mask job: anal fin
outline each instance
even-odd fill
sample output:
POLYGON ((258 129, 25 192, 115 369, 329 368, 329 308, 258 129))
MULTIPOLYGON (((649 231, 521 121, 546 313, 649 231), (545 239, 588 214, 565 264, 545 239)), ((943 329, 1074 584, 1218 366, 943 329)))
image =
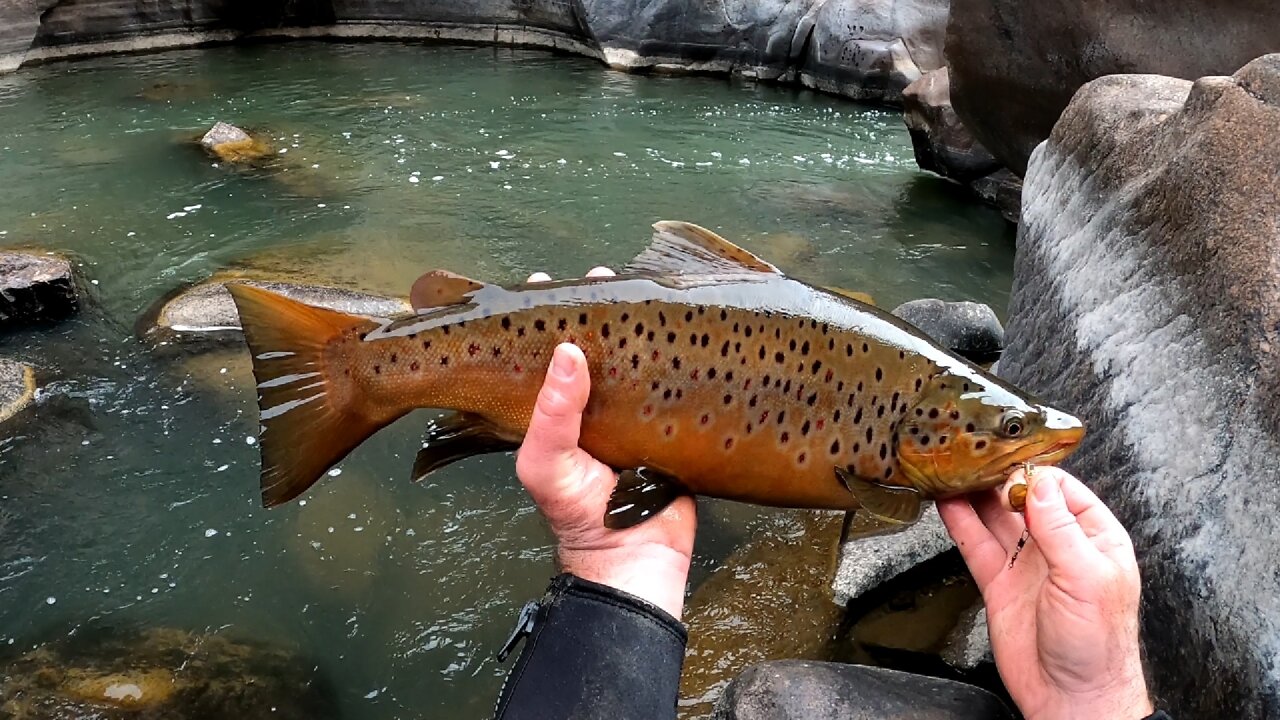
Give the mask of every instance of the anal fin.
POLYGON ((835 472, 840 482, 855 498, 861 507, 873 516, 889 522, 901 524, 912 524, 920 519, 923 508, 920 492, 910 488, 884 485, 868 481, 838 466, 835 472))
POLYGON ((609 500, 604 521, 606 527, 613 530, 620 530, 635 526, 658 513, 677 498, 688 493, 676 478, 651 468, 639 468, 622 470, 618 474, 617 484, 609 500))
POLYGON ((442 416, 428 425, 421 448, 415 460, 413 471, 413 481, 421 481, 433 472, 456 461, 478 455, 516 450, 520 442, 504 436, 483 418, 469 413, 455 412, 442 416))

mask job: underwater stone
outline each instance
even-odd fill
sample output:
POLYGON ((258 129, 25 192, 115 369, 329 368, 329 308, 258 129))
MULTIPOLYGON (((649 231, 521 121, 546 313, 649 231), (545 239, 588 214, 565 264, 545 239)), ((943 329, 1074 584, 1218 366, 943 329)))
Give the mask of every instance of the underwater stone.
POLYGON ((197 635, 174 629, 135 631, 82 627, 0 667, 0 717, 34 720, 64 720, 70 718, 93 718, 97 720, 158 720, 174 718, 245 718, 268 717, 292 720, 337 718, 333 702, 312 665, 281 649, 229 640, 219 635, 197 635))
POLYGON ((943 648, 940 654, 945 663, 957 669, 967 671, 975 669, 981 664, 994 662, 991 646, 985 606, 981 599, 962 614, 956 626, 943 642, 943 648))
POLYGON ((29 366, 15 361, 0 358, 0 423, 10 419, 30 404, 35 395, 36 385, 33 369, 29 366))
POLYGON ((716 708, 712 720, 798 720, 802 718, 840 718, 844 720, 1012 720, 1012 714, 994 695, 982 689, 958 682, 870 666, 786 660, 759 664, 748 669, 729 685, 716 708))
POLYGON ((9 251, 0 253, 0 328, 34 322, 60 320, 74 313, 79 307, 79 295, 71 262, 66 258, 50 253, 41 253, 9 251))
POLYGON ((219 121, 200 138, 199 144, 220 161, 235 164, 249 164, 259 162, 274 155, 272 148, 263 140, 253 136, 238 127, 219 121))
POLYGON ((237 338, 241 336, 239 316, 230 294, 224 286, 229 282, 240 282, 275 292, 300 302, 341 312, 369 317, 388 317, 412 311, 406 300, 345 289, 318 285, 309 285, 276 280, 216 276, 208 280, 194 285, 163 301, 143 316, 139 323, 140 335, 151 335, 158 332, 161 342, 170 339, 189 340, 237 338))
MULTIPOLYGON (((1280 717, 1280 473, 1280 267, 1280 172, 1280 54, 1251 61, 1231 77, 1205 77, 1194 82, 1155 75, 1112 75, 1083 86, 1028 165, 1002 376, 1084 420, 1089 431, 1075 454, 1063 463, 1105 501, 1132 536, 1143 579, 1142 635, 1152 692, 1174 717, 1280 717)), ((1216 10, 1203 24, 1226 42, 1234 13, 1216 10)), ((1193 55, 1200 51, 1179 40, 1180 49, 1193 55)))
POLYGON ((894 309, 892 314, 914 325, 951 351, 979 364, 991 363, 998 358, 1004 346, 1004 330, 996 314, 988 305, 971 302, 951 302, 928 298, 906 302, 894 309))

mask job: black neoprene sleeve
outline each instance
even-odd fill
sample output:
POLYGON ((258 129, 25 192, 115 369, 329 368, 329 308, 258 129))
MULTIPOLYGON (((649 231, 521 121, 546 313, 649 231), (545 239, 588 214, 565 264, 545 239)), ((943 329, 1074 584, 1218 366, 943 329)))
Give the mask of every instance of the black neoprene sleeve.
POLYGON ((555 578, 540 602, 527 606, 506 651, 523 636, 526 642, 501 691, 494 717, 499 720, 669 720, 676 717, 676 699, 688 633, 680 622, 659 608, 630 594, 565 573, 555 578))

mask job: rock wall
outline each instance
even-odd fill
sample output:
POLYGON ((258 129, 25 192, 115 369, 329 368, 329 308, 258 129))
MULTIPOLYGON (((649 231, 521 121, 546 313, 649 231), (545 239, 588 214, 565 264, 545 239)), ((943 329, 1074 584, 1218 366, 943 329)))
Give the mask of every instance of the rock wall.
POLYGON ((1229 74, 1252 59, 1269 52, 1280 52, 1280 4, 1273 0, 1234 0, 1227 2, 1185 0, 953 0, 947 33, 946 52, 951 74, 953 103, 962 120, 997 158, 1021 176, 1026 169, 1028 158, 1036 145, 1045 139, 1077 89, 1089 80, 1117 73, 1153 73, 1186 79, 1229 74))
POLYGON ((15 69, 23 63, 84 54, 133 51, 266 37, 420 38, 553 47, 600 58, 613 67, 630 71, 651 68, 731 73, 804 85, 861 99, 897 102, 907 84, 941 65, 949 0, 556 0, 267 0, 150 0, 144 3, 121 0, 13 0, 0 4, 0 72, 15 69))
POLYGON ((1001 375, 1086 418, 1090 434, 1067 465, 1101 495, 1133 534, 1144 578, 1144 635, 1154 692, 1177 718, 1280 717, 1280 402, 1280 129, 1280 55, 1266 55, 1230 77, 1207 77, 1193 82, 1151 75, 1111 75, 1081 88, 1046 141, 1031 156, 1026 174, 1013 289, 1001 375))

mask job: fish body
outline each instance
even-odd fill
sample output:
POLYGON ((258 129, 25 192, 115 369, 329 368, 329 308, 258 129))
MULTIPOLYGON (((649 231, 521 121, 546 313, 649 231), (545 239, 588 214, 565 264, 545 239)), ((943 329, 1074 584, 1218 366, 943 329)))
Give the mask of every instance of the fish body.
POLYGON ((303 305, 252 286, 233 287, 260 385, 264 504, 275 505, 295 497, 371 433, 418 407, 456 411, 430 429, 416 470, 419 476, 469 454, 514 448, 525 432, 552 353, 560 342, 580 346, 589 364, 592 385, 579 445, 612 468, 643 471, 624 476, 615 497, 616 525, 638 523, 681 491, 773 506, 842 509, 865 507, 888 518, 912 521, 921 501, 996 486, 1011 467, 1030 459, 1049 463, 1073 449, 1083 430, 1074 418, 1042 405, 939 346, 917 329, 867 304, 790 279, 755 257, 694 225, 659 223, 655 244, 621 275, 501 288, 442 273, 430 274, 414 288, 418 314, 392 320, 370 320, 303 305), (1018 417, 1017 434, 1005 438, 1009 417, 1018 417))

